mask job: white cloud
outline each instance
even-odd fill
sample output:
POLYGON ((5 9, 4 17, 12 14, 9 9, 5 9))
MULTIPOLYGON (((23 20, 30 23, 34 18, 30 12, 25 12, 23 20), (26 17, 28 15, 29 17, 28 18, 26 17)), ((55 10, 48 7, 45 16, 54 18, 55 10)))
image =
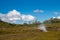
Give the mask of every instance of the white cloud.
POLYGON ((32 12, 34 12, 39 13, 37 12, 43 13, 44 11, 45 10, 41 10, 37 9, 32 12))
POLYGON ((60 14, 58 12, 54 12, 54 14, 60 14))
POLYGON ((1 20, 5 21, 6 22, 13 23, 17 21, 17 20, 21 20, 21 16, 20 12, 16 11, 17 10, 13 10, 11 11, 10 11, 6 14, 4 14, 0 13, 0 16, 1 20))
POLYGON ((19 20, 22 21, 20 20, 27 21, 31 21, 35 19, 35 17, 31 15, 24 15, 19 12, 15 10, 11 10, 13 11, 10 11, 6 14, 4 14, 0 13, 0 19, 6 22, 13 23, 17 23, 15 22, 19 20))
POLYGON ((27 21, 31 21, 35 19, 35 17, 31 15, 22 15, 22 20, 27 21))
POLYGON ((53 19, 55 18, 57 17, 53 17, 53 19))
POLYGON ((60 15, 60 12, 52 12, 55 13, 53 14, 60 15))
POLYGON ((56 17, 59 19, 60 19, 60 16, 56 17))
POLYGON ((7 15, 8 17, 12 16, 16 16, 14 15, 19 16, 21 15, 20 12, 19 12, 15 10, 11 10, 13 11, 9 11, 7 15))
POLYGON ((21 13, 15 10, 11 11, 9 11, 6 15, 9 20, 21 20, 21 13))

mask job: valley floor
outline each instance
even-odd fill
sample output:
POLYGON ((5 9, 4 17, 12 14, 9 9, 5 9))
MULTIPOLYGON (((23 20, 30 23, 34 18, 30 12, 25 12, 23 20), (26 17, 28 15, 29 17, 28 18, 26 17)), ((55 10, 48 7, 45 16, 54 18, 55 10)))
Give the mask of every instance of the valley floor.
POLYGON ((23 28, 19 29, 20 28, 17 28, 13 30, 13 28, 7 28, 3 30, 0 29, 0 40, 60 40, 60 32, 59 31, 57 32, 51 31, 47 32, 43 32, 37 29, 33 29, 32 31, 32 29, 28 29, 27 27, 27 29, 23 28), (24 30, 23 31, 23 29, 24 29, 24 30), (1 32, 2 31, 4 32, 1 32))

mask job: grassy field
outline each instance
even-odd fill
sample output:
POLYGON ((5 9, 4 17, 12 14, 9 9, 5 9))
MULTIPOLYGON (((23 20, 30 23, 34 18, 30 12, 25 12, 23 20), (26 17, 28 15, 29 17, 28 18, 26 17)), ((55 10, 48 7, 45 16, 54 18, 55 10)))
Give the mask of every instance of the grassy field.
POLYGON ((38 29, 37 30, 35 26, 35 28, 31 27, 14 27, 10 28, 0 28, 0 40, 60 40, 60 32, 58 31, 54 32, 56 31, 43 32, 38 29))

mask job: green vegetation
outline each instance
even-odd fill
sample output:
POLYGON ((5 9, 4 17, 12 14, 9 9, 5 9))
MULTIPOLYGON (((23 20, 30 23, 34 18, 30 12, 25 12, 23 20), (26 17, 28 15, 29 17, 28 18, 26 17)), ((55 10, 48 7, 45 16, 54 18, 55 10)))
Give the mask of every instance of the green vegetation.
POLYGON ((60 40, 60 30, 56 30, 59 28, 60 28, 60 21, 59 23, 60 20, 56 19, 52 19, 44 21, 44 25, 45 24, 48 31, 49 32, 42 32, 38 29, 35 28, 37 28, 39 24, 42 24, 37 22, 30 24, 25 24, 27 23, 21 24, 13 24, 5 22, 4 23, 1 19, 0 22, 0 40, 60 40))

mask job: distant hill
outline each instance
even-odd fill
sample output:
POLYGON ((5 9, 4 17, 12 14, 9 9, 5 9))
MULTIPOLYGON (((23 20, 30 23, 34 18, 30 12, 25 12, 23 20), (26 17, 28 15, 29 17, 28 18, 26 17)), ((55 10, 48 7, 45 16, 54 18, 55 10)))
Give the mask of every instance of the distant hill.
POLYGON ((1 20, 0 21, 0 28, 3 27, 10 27, 16 25, 14 24, 10 24, 12 23, 5 22, 1 20))
POLYGON ((5 22, 1 20, 0 21, 0 27, 24 27, 22 26, 26 27, 25 26, 31 27, 35 27, 41 24, 40 22, 35 22, 31 24, 23 23, 25 24, 17 24, 5 22))
POLYGON ((46 20, 44 21, 44 25, 45 24, 47 29, 51 31, 52 29, 52 31, 56 31, 56 30, 60 31, 60 19, 54 18, 50 18, 52 19, 46 20))
POLYGON ((45 22, 43 23, 50 23, 48 24, 53 23, 60 23, 60 19, 56 18, 52 18, 48 20, 43 21, 45 22))

